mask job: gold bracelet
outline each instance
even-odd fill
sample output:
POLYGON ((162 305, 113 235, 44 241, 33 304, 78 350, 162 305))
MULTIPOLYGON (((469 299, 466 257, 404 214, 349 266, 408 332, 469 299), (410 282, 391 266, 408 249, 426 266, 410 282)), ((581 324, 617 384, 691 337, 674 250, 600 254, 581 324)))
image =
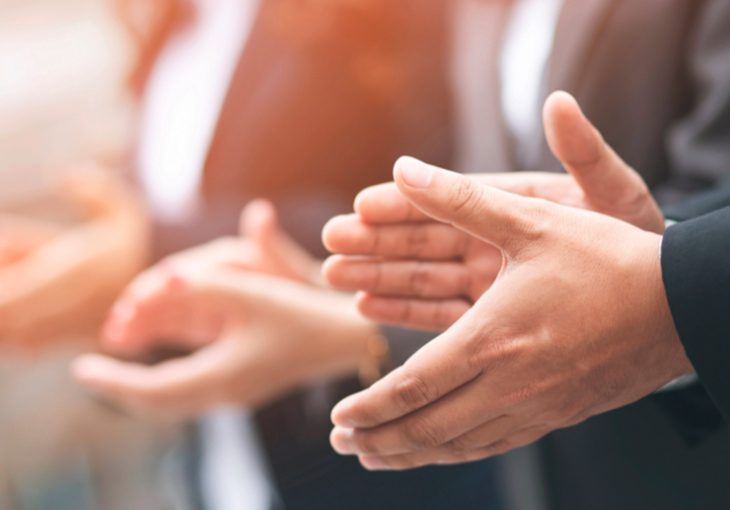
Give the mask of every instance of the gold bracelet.
POLYGON ((383 370, 389 358, 390 350, 389 342, 386 337, 379 333, 372 336, 367 340, 363 357, 360 363, 358 374, 360 383, 363 388, 367 388, 379 380, 384 375, 383 370))

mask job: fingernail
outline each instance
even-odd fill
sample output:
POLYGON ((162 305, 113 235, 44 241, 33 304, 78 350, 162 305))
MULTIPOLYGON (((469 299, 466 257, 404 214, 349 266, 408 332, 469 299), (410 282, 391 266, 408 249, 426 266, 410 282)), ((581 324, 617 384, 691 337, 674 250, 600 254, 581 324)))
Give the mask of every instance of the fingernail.
POLYGON ((420 161, 413 158, 405 157, 398 160, 397 167, 399 168, 403 181, 408 186, 415 189, 426 189, 429 185, 432 179, 433 173, 433 169, 420 161))
POLYGON ((365 456, 360 456, 359 460, 362 466, 368 470, 375 471, 382 471, 391 470, 391 468, 385 464, 383 460, 379 457, 365 456))
POLYGON ((352 446, 352 442, 353 430, 336 427, 332 432, 330 438, 331 445, 336 452, 342 455, 353 455, 355 452, 352 446))

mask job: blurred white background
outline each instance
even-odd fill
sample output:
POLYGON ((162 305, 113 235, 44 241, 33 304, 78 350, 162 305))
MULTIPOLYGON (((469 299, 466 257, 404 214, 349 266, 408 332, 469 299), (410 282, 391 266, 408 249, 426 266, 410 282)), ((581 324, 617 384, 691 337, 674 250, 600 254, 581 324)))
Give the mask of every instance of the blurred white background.
POLYGON ((59 161, 73 161, 95 154, 117 153, 123 150, 127 142, 132 105, 124 90, 124 80, 131 55, 124 33, 114 20, 111 0, 0 0, 0 199, 39 185, 37 177, 40 169, 59 161))
MULTIPOLYGON (((50 185, 46 170, 59 162, 72 162, 99 156, 114 159, 122 156, 129 145, 133 107, 124 82, 132 55, 123 31, 116 23, 111 0, 0 0, 0 208, 27 199, 50 185)), ((33 358, 19 358, 0 351, 0 510, 148 510, 185 508, 176 501, 175 486, 160 467, 174 450, 177 429, 135 420, 104 406, 75 386, 68 373, 68 364, 75 352, 68 347, 33 358)))

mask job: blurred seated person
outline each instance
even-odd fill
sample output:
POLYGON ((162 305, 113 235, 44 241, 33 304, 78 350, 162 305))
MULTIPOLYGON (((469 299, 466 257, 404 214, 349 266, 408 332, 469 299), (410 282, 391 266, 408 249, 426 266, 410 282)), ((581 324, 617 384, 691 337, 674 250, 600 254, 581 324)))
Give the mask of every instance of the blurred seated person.
POLYGON ((76 342, 95 337, 108 310, 124 286, 148 263, 149 224, 143 202, 117 175, 95 164, 85 163, 68 170, 60 180, 57 190, 42 199, 45 204, 67 215, 74 225, 70 226, 65 222, 7 212, 0 215, 0 339, 3 347, 19 354, 36 353, 63 340, 76 342))
MULTIPOLYGON (((449 158, 448 97, 442 71, 444 28, 440 2, 237 0, 196 1, 120 0, 118 9, 138 44, 140 58, 129 82, 140 101, 138 143, 130 156, 130 179, 142 190, 154 228, 151 246, 147 241, 147 219, 142 204, 119 181, 93 187, 90 179, 77 184, 85 193, 92 221, 66 231, 49 233, 26 251, 7 248, 8 282, 18 283, 18 296, 3 308, 29 332, 21 334, 11 319, 3 321, 7 339, 20 338, 25 343, 41 339, 39 332, 50 331, 49 341, 58 338, 61 323, 77 317, 93 331, 92 308, 102 314, 117 293, 142 266, 149 249, 155 259, 236 230, 240 208, 252 197, 263 195, 274 200, 284 226, 312 251, 323 255, 318 231, 330 215, 346 211, 359 188, 387 179, 391 160, 406 151, 446 163, 449 158), (55 259, 46 254, 56 245, 55 259)), ((328 446, 329 408, 343 395, 359 388, 356 379, 336 388, 320 385, 306 397, 296 396, 261 413, 263 439, 280 494, 287 508, 441 508, 458 494, 467 506, 495 501, 487 465, 444 473, 437 470, 387 480, 367 473, 355 462, 338 458, 328 446)), ((257 458, 256 432, 244 414, 217 413, 202 422, 194 495, 205 508, 247 507, 252 502, 268 505, 275 497, 256 483, 246 485, 247 475, 257 483, 264 477, 265 465, 248 462, 257 458)), ((355 375, 366 346, 378 329, 355 315, 351 306, 328 309, 340 296, 313 288, 305 302, 339 318, 318 323, 315 337, 330 338, 341 335, 353 341, 335 360, 325 359, 262 393, 257 400, 242 398, 239 403, 254 405, 270 402, 298 384, 343 374, 355 375)), ((317 270, 306 267, 310 258, 291 241, 281 255, 282 263, 267 259, 255 269, 309 282, 317 270), (304 274, 289 269, 305 267, 304 274)), ((150 352, 139 352, 133 359, 150 361, 150 352)), ((288 371, 292 357, 280 356, 288 371)), ((28 223, 19 231, 30 234, 28 223)), ((305 347, 309 338, 297 337, 305 347)))

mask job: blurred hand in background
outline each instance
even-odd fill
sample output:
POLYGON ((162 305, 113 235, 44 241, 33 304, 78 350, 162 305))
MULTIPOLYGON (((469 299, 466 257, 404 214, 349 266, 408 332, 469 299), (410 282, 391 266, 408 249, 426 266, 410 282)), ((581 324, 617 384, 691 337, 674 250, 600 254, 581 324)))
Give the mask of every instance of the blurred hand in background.
POLYGON ((138 414, 175 419, 199 415, 217 404, 235 404, 255 407, 308 381, 356 372, 368 340, 377 333, 377 328, 358 313, 350 296, 324 288, 319 283, 320 263, 311 257, 280 230, 273 207, 266 202, 258 201, 248 205, 242 216, 242 229, 247 237, 224 239, 175 255, 144 273, 132 283, 112 311, 105 327, 102 344, 109 354, 138 361, 131 362, 100 355, 86 355, 76 360, 73 370, 77 379, 103 396, 138 414), (174 350, 185 355, 150 366, 138 362, 161 350, 174 350))
POLYGON ((3 346, 31 350, 54 344, 60 340, 95 335, 108 309, 120 291, 147 262, 148 229, 145 211, 134 193, 116 175, 96 169, 69 174, 62 179, 61 195, 79 214, 81 221, 71 226, 63 226, 11 216, 0 218, 2 242, 0 247, 0 341, 3 346))

